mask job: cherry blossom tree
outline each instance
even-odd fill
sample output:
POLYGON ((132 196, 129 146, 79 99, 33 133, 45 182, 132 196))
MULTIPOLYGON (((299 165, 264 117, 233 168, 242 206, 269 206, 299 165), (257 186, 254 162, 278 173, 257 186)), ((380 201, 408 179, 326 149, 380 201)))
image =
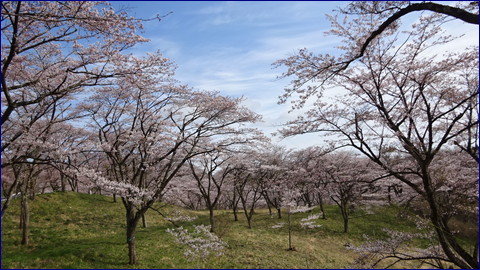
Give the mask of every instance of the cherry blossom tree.
POLYGON ((319 169, 324 173, 323 180, 330 198, 340 209, 343 221, 343 232, 348 233, 349 218, 352 208, 357 204, 362 203, 363 195, 369 192, 369 184, 373 183, 382 176, 376 175, 377 171, 374 164, 368 160, 356 157, 353 153, 345 152, 331 153, 326 157, 322 168, 319 169))
MULTIPOLYGON (((123 61, 126 57, 123 52, 138 43, 148 41, 137 34, 141 28, 141 21, 127 16, 125 12, 115 12, 107 2, 63 1, 3 1, 2 6, 2 73, 2 168, 24 163, 26 158, 35 158, 26 155, 26 145, 35 142, 43 152, 51 153, 62 148, 57 145, 46 143, 54 132, 49 131, 51 126, 80 117, 72 111, 75 96, 92 86, 109 84, 110 79, 127 70, 114 69, 112 63, 123 61), (46 150, 47 144, 53 147, 46 150)), ((52 158, 41 157, 39 152, 35 159, 35 164, 51 162, 52 158)), ((16 177, 8 191, 14 191, 17 185, 26 186, 18 181, 24 177, 16 177)), ((9 195, 2 205, 2 216, 7 208, 9 195)))
POLYGON ((226 179, 233 171, 234 166, 228 162, 230 158, 226 154, 221 152, 221 150, 215 150, 217 151, 208 152, 191 159, 188 161, 191 172, 206 206, 209 211, 210 231, 215 232, 214 210, 217 206, 222 195, 223 185, 226 179))
MULTIPOLYGON (((294 188, 290 188, 282 194, 281 203, 281 207, 286 209, 287 215, 288 242, 288 249, 286 250, 292 251, 296 250, 292 243, 292 215, 299 213, 311 212, 316 206, 311 207, 303 205, 303 206, 298 204, 298 198, 302 196, 299 190, 294 188)), ((316 221, 320 216, 320 214, 316 215, 311 214, 306 218, 300 220, 300 224, 302 228, 308 228, 312 229, 322 226, 315 223, 315 219, 316 221)), ((285 222, 280 222, 272 226, 272 228, 276 229, 284 227, 285 222)))
MULTIPOLYGON (((252 229, 252 220, 255 208, 262 197, 262 184, 256 173, 260 165, 256 156, 259 154, 251 149, 245 152, 236 165, 233 172, 233 178, 235 191, 238 196, 240 202, 247 220, 248 228, 252 229)), ((234 213, 235 215, 235 208, 234 213)))
POLYGON ((470 149, 478 149, 475 139, 468 139, 478 127, 478 115, 470 114, 478 109, 478 45, 474 43, 463 50, 451 51, 447 45, 458 37, 445 35, 442 28, 449 18, 439 13, 422 16, 409 31, 397 35, 393 25, 382 32, 381 36, 371 41, 360 60, 339 70, 335 64, 342 61, 363 41, 364 33, 377 27, 379 23, 375 14, 365 14, 339 22, 332 16, 333 29, 330 33, 344 38, 344 45, 339 48, 348 55, 338 57, 326 54, 315 55, 305 49, 293 56, 275 63, 289 68, 282 77, 294 76, 292 83, 280 101, 284 102, 296 92, 300 97, 294 102, 294 108, 301 108, 309 97, 317 97, 313 107, 282 131, 285 136, 310 132, 320 132, 338 137, 337 143, 355 148, 422 197, 430 211, 430 220, 435 228, 440 246, 450 261, 461 268, 478 268, 477 256, 464 248, 453 236, 448 224, 442 218, 445 209, 440 205, 441 193, 434 188, 440 180, 434 176, 431 166, 439 152, 454 146, 470 145, 470 149), (399 154, 410 157, 413 166, 400 168, 390 157, 399 154), (329 88, 343 89, 345 94, 335 97, 327 96, 324 90, 329 88))
POLYGON ((9 121, 11 115, 16 113, 17 108, 43 103, 50 98, 51 102, 68 96, 79 91, 84 87, 104 83, 103 79, 113 77, 116 73, 107 66, 113 61, 117 61, 121 52, 131 47, 137 43, 148 41, 136 33, 141 29, 141 21, 127 16, 126 12, 115 12, 108 2, 68 1, 4 1, 2 7, 2 126, 9 121))
POLYGON ((296 185, 302 195, 302 199, 307 205, 312 206, 314 202, 319 205, 321 213, 322 219, 326 219, 324 208, 324 201, 329 195, 326 187, 326 183, 322 169, 325 165, 325 160, 324 156, 333 150, 333 149, 317 147, 309 147, 307 148, 298 150, 292 153, 292 158, 293 166, 292 171, 296 180, 296 185))
POLYGON ((194 231, 190 232, 182 227, 174 229, 167 229, 167 232, 174 236, 177 243, 182 244, 187 246, 184 255, 190 260, 199 259, 205 260, 208 256, 212 254, 217 256, 221 256, 224 254, 224 250, 228 245, 212 232, 209 226, 202 225, 194 226, 194 231))
MULTIPOLYGON (((429 209, 424 209, 419 196, 415 196, 409 203, 415 210, 416 215, 404 215, 404 217, 414 222, 422 232, 404 232, 388 230, 384 230, 388 237, 384 239, 366 239, 366 242, 358 246, 350 247, 361 255, 355 261, 357 266, 373 268, 383 261, 389 259, 389 267, 401 261, 408 260, 417 260, 423 264, 442 269, 447 267, 451 261, 445 253, 439 242, 438 236, 435 231, 435 227, 424 218, 428 213, 429 209), (430 244, 425 248, 419 248, 413 249, 409 248, 413 239, 421 239, 430 244)), ((438 203, 442 209, 442 220, 449 225, 464 219, 464 226, 473 229, 476 234, 467 234, 456 229, 455 225, 451 226, 451 233, 456 237, 462 236, 474 238, 478 233, 478 223, 470 221, 478 219, 478 182, 475 177, 477 164, 467 153, 461 151, 449 151, 440 152, 432 162, 432 175, 437 181, 434 187, 439 195, 438 203)), ((475 255, 478 250, 478 241, 477 240, 472 248, 475 255)))
POLYGON ((478 9, 478 4, 475 2, 462 2, 456 3, 456 6, 445 5, 433 2, 411 3, 410 1, 366 2, 355 2, 351 3, 344 9, 339 9, 343 14, 354 15, 375 15, 377 21, 383 21, 380 25, 365 32, 365 36, 360 40, 363 40, 359 47, 352 47, 352 52, 347 54, 349 56, 343 61, 338 64, 340 68, 346 68, 349 64, 363 56, 367 48, 372 41, 390 28, 397 28, 402 17, 410 13, 421 11, 429 11, 446 15, 470 24, 479 24, 478 9))
POLYGON ((188 167, 188 170, 182 169, 179 173, 180 175, 176 176, 167 186, 164 193, 162 197, 162 201, 189 209, 193 210, 197 210, 204 209, 205 205, 203 197, 199 190, 196 182, 192 180, 190 169, 188 167), (180 172, 183 170, 186 172, 184 173, 180 172))
POLYGON ((290 168, 288 158, 289 152, 286 148, 278 146, 272 144, 262 147, 262 151, 259 155, 260 168, 258 168, 256 177, 260 180, 262 190, 262 194, 266 201, 269 208, 272 206, 277 210, 277 215, 279 219, 282 218, 281 207, 282 203, 283 193, 290 188, 288 184, 292 178, 288 172, 290 168))
POLYGON ((45 175, 41 174, 46 170, 50 170, 54 169, 62 173, 59 168, 69 156, 73 157, 80 150, 76 147, 83 142, 84 138, 80 129, 74 128, 62 121, 57 122, 57 114, 53 113, 47 117, 43 117, 32 124, 29 131, 29 136, 24 136, 22 140, 17 140, 10 144, 8 150, 2 153, 2 164, 8 170, 12 170, 11 179, 3 184, 5 200, 2 204, 2 216, 8 208, 12 194, 16 192, 20 194, 21 216, 22 239, 21 243, 24 245, 28 244, 29 211, 28 200, 33 200, 38 189, 39 183, 45 175), (69 131, 79 131, 74 135, 68 134, 69 131))
POLYGON ((195 92, 184 86, 176 86, 172 78, 173 68, 169 60, 157 53, 141 59, 131 57, 127 64, 120 68, 131 71, 117 81, 115 85, 102 87, 82 106, 91 118, 90 129, 98 134, 95 151, 102 153, 107 160, 105 169, 84 169, 79 172, 102 189, 116 194, 121 197, 126 211, 126 234, 129 251, 129 264, 136 264, 135 233, 138 222, 153 203, 161 198, 169 182, 176 176, 187 161, 195 156, 212 151, 217 147, 225 147, 238 142, 239 137, 248 142, 247 128, 242 129, 242 123, 256 121, 260 117, 240 105, 242 99, 223 97, 214 92, 195 92), (236 141, 232 142, 232 135, 236 135, 236 141))

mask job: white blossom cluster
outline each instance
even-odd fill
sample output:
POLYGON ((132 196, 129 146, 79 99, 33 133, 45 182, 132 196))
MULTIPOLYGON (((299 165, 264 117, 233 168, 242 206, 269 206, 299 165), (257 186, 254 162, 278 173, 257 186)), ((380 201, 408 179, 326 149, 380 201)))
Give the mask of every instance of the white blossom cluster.
POLYGON ((355 268, 362 267, 374 267, 379 262, 388 258, 394 258, 408 260, 425 258, 431 256, 440 257, 444 256, 440 248, 436 246, 431 246, 426 249, 415 249, 408 252, 406 248, 408 242, 415 238, 424 238, 433 237, 433 235, 418 233, 412 233, 389 230, 390 229, 384 229, 382 230, 388 234, 388 238, 384 240, 370 240, 369 236, 363 235, 367 242, 359 246, 350 246, 346 248, 359 252, 360 256, 355 260, 354 265, 355 268))
POLYGON ((223 241, 216 235, 210 231, 210 226, 200 225, 194 225, 194 231, 190 232, 182 227, 171 229, 167 229, 167 232, 171 234, 176 238, 176 242, 188 246, 184 254, 189 260, 193 260, 198 258, 205 259, 208 255, 213 254, 217 256, 223 255, 223 251, 228 245, 223 241))
POLYGON ((274 228, 275 229, 284 227, 285 223, 286 222, 281 222, 279 223, 278 223, 272 226, 272 228, 274 228))
POLYGON ((178 210, 176 208, 171 214, 171 216, 167 217, 166 220, 173 222, 189 222, 194 220, 198 217, 194 216, 189 216, 185 215, 178 210))
POLYGON ((306 218, 301 219, 301 220, 300 224, 302 228, 307 228, 311 229, 321 227, 322 225, 317 224, 316 225, 315 220, 318 220, 321 214, 314 214, 310 215, 306 218))
POLYGON ((145 189, 141 189, 136 186, 123 182, 110 181, 104 177, 97 171, 85 168, 80 168, 76 175, 83 177, 91 181, 90 186, 95 186, 99 187, 103 190, 111 192, 116 194, 120 196, 137 205, 141 205, 145 201, 151 200, 154 195, 154 192, 145 189))
POLYGON ((385 240, 377 240, 369 241, 370 239, 368 236, 364 235, 364 237, 367 241, 364 245, 356 246, 351 247, 353 250, 364 253, 380 254, 395 253, 398 248, 404 243, 409 241, 415 237, 419 237, 419 234, 410 233, 390 230, 388 229, 384 229, 382 230, 388 234, 388 238, 385 240))
POLYGON ((306 206, 295 206, 297 207, 293 207, 289 208, 289 213, 293 214, 296 213, 302 213, 310 211, 314 209, 316 207, 314 206, 310 207, 306 206))

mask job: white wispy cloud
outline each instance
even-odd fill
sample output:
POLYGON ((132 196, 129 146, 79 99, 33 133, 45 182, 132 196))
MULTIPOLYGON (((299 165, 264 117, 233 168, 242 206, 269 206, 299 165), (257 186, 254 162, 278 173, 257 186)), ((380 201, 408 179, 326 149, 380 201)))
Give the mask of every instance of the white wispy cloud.
MULTIPOLYGON (((293 1, 289 2, 231 2, 148 2, 143 8, 150 14, 174 12, 159 23, 151 22, 146 24, 145 32, 153 41, 138 50, 152 51, 160 49, 178 65, 177 79, 197 89, 216 90, 227 96, 244 96, 247 100, 243 103, 256 112, 264 116, 264 121, 257 126, 267 133, 275 132, 284 123, 295 118, 298 112, 288 113, 290 108, 289 104, 278 105, 278 96, 282 95, 284 87, 290 83, 288 79, 277 80, 277 76, 282 74, 282 68, 273 69, 271 64, 277 60, 295 54, 298 49, 306 48, 316 53, 336 53, 336 48, 340 43, 339 39, 331 36, 325 37, 324 32, 330 28, 330 23, 324 16, 337 6, 349 4, 345 2, 293 1)), ((282 140, 280 143, 289 147, 304 147, 320 143, 321 139, 316 134, 311 134, 282 140)), ((460 47, 471 43, 472 38, 478 39, 478 27, 466 33, 465 38, 450 46, 460 47)), ((455 31, 456 23, 451 28, 455 31)))

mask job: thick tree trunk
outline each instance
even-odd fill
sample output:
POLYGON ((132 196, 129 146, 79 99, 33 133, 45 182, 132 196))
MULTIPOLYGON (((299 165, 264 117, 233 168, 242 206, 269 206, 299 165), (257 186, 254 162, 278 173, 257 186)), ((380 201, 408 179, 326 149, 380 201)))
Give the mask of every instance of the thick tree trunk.
POLYGON ((126 233, 128 248, 129 264, 134 265, 138 263, 136 252, 135 243, 135 237, 136 227, 138 223, 139 220, 135 215, 133 206, 131 206, 126 208, 126 219, 127 231, 126 233))
POLYGON ((60 175, 61 191, 61 192, 65 192, 66 190, 65 176, 61 173, 60 175))
MULTIPOLYGON (((27 184, 29 195, 29 197, 32 201, 35 200, 36 193, 35 191, 36 181, 34 176, 33 179, 27 183, 28 185, 27 184)), ((30 172, 30 177, 32 177, 31 174, 30 172)))
POLYGON ((281 219, 282 217, 281 208, 280 207, 276 209, 277 211, 278 219, 281 219))
POLYGON ((142 220, 142 224, 143 228, 147 228, 147 222, 145 214, 142 214, 141 218, 142 220))
POLYGON ((445 254, 453 263, 461 268, 465 269, 469 268, 478 269, 478 261, 471 255, 463 249, 457 241, 452 235, 446 223, 442 221, 440 210, 435 197, 431 182, 432 182, 426 167, 422 169, 423 177, 423 183, 425 190, 425 194, 430 210, 430 219, 435 228, 440 244, 445 254))
POLYGON ((215 230, 214 215, 214 211, 213 207, 209 207, 209 218, 211 229, 210 227, 210 232, 214 232, 215 230))
POLYGON ((129 263, 130 265, 134 265, 137 264, 137 259, 135 243, 135 233, 133 232, 129 234, 127 234, 128 239, 130 239, 128 242, 128 249, 129 263))

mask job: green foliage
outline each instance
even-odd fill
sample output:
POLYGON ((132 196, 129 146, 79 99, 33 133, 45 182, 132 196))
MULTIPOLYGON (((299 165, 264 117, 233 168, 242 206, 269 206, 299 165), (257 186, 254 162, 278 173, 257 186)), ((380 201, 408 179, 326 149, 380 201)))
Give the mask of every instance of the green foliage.
MULTIPOLYGON (((345 245, 362 243, 364 234, 381 238, 385 236, 381 229, 386 228, 405 231, 415 231, 415 225, 397 216, 397 211, 393 207, 380 209, 376 214, 368 215, 359 210, 352 215, 351 230, 348 234, 343 233, 343 222, 336 206, 326 206, 327 219, 317 221, 322 227, 314 229, 303 229, 298 225, 293 226, 293 241, 296 251, 288 251, 288 233, 287 228, 274 229, 270 228, 281 220, 269 216, 267 210, 257 210, 253 220, 253 228, 248 230, 245 218, 241 214, 239 222, 234 222, 231 211, 217 210, 216 214, 222 239, 229 245, 223 257, 210 257, 206 260, 189 262, 184 256, 184 247, 176 243, 171 235, 165 232, 172 224, 153 211, 147 212, 148 228, 138 227, 136 239, 139 262, 134 268, 344 268, 349 266, 358 255, 346 249, 345 245)), ((2 268, 133 268, 128 263, 124 218, 124 209, 121 202, 114 203, 111 197, 73 193, 55 193, 39 195, 31 203, 31 245, 24 247, 20 245, 19 214, 18 202, 14 201, 3 219, 2 230, 2 268)), ((193 224, 208 224, 208 211, 185 211, 189 214, 198 216, 197 220, 178 224, 190 229, 193 224)), ((311 213, 300 213, 292 216, 296 224, 311 213)), ((174 207, 165 207, 161 209, 167 214, 174 207)))

